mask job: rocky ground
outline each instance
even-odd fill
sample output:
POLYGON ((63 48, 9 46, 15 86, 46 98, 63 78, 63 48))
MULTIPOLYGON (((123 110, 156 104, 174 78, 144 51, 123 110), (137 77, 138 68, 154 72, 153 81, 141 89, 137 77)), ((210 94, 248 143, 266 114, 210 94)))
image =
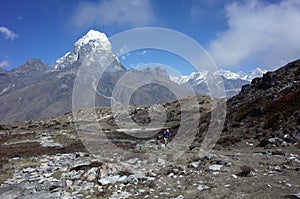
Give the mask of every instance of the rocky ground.
MULTIPOLYGON (((101 162, 85 151, 84 147, 75 149, 65 147, 58 142, 43 142, 47 145, 31 144, 34 142, 27 142, 26 146, 32 149, 11 157, 1 168, 1 198, 132 198, 286 198, 299 198, 300 182, 299 178, 300 164, 299 150, 296 146, 282 147, 273 147, 269 149, 258 147, 249 142, 230 147, 212 151, 204 157, 199 159, 197 147, 187 152, 182 159, 174 164, 170 164, 160 158, 148 164, 156 164, 156 169, 145 169, 138 172, 131 172, 121 164, 113 164, 101 162), (39 150, 35 155, 31 152, 39 150)), ((133 167, 142 166, 147 159, 135 157, 129 159, 122 157, 123 163, 133 167)), ((157 147, 155 140, 139 145, 139 150, 153 150, 157 147)), ((0 150, 8 146, 13 150, 19 145, 11 140, 7 140, 0 150)), ((55 131, 41 138, 49 140, 55 139, 55 131)), ((162 154, 168 150, 172 150, 172 146, 160 148, 162 154)), ((23 142, 21 148, 26 148, 23 142)))
MULTIPOLYGON (((114 144, 127 153, 120 153, 105 147, 100 156, 91 152, 81 137, 81 131, 92 133, 96 123, 89 122, 95 117, 95 112, 87 112, 77 121, 68 114, 55 118, 43 121, 32 121, 10 125, 2 125, 0 133, 0 158, 1 162, 0 187, 0 198, 6 199, 11 198, 122 198, 272 198, 300 198, 300 151, 298 143, 293 142, 275 137, 262 140, 245 137, 241 142, 222 140, 206 155, 202 156, 201 143, 193 143, 180 157, 173 161, 170 157, 178 152, 179 147, 171 141, 167 147, 157 143, 155 136, 138 139, 133 139, 122 131, 126 129, 117 129, 111 113, 107 108, 95 111, 100 116, 96 118, 103 128, 102 133, 114 144), (83 129, 77 128, 81 122, 85 124, 83 129), (107 157, 103 157, 106 153, 107 157)), ((167 120, 166 127, 171 128, 171 133, 175 131, 181 113, 174 107, 178 105, 177 101, 167 105, 167 120)), ((148 107, 139 108, 125 109, 130 112, 131 119, 140 124, 146 125, 142 129, 147 130, 146 124, 149 119, 147 113, 148 107)), ((200 99, 202 117, 206 117, 205 113, 209 113, 212 104, 200 99)), ((151 128, 152 132, 160 134, 162 130, 151 128)), ((116 117, 126 123, 128 118, 116 117)), ((120 115, 124 113, 123 109, 116 112, 120 115)))

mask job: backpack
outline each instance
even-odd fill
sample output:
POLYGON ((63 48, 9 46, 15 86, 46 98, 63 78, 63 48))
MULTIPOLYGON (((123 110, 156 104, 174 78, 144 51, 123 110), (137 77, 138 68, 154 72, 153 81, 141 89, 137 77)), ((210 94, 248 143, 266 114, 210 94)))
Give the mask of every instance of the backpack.
POLYGON ((169 132, 167 131, 166 130, 163 134, 164 139, 165 138, 169 138, 169 132))

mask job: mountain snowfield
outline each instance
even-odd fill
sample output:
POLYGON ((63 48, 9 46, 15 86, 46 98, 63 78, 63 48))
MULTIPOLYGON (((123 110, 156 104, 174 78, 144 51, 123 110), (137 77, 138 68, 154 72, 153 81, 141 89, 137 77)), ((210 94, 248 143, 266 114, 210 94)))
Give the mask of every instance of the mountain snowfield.
MULTIPOLYGON (((260 68, 255 68, 257 69, 252 70, 248 73, 247 74, 243 72, 234 72, 227 70, 221 69, 213 73, 213 75, 218 75, 226 79, 235 80, 242 80, 247 81, 250 83, 254 78, 264 76, 262 75, 268 71, 260 68)), ((199 72, 194 72, 189 75, 185 76, 170 76, 170 79, 176 83, 180 85, 182 85, 189 82, 194 82, 195 84, 199 84, 205 81, 206 76, 207 78, 208 71, 204 70, 199 72)))
MULTIPOLYGON (((240 91, 243 85, 249 84, 254 78, 263 76, 263 74, 267 72, 266 70, 259 68, 255 68, 257 69, 252 70, 248 73, 247 74, 243 72, 234 72, 227 70, 221 69, 216 71, 211 75, 214 76, 218 76, 222 77, 223 82, 226 95, 226 98, 230 98, 238 94, 240 91)), ((170 80, 182 86, 188 87, 192 87, 194 91, 198 94, 206 95, 210 95, 209 89, 207 88, 206 79, 209 75, 208 71, 205 70, 197 72, 194 72, 189 75, 185 76, 170 76, 170 80)))

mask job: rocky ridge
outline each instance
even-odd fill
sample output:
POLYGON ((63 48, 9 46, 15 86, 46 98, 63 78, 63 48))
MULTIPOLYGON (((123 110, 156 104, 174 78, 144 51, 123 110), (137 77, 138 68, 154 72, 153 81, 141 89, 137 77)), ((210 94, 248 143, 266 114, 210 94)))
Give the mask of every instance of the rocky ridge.
POLYGON ((299 103, 299 97, 300 87, 299 83, 300 75, 300 61, 296 60, 273 72, 268 72, 261 78, 256 78, 248 85, 243 86, 242 90, 239 94, 228 101, 228 106, 227 123, 225 126, 224 133, 228 132, 237 136, 246 134, 249 138, 258 139, 277 137, 283 140, 294 140, 294 144, 300 136, 299 103))

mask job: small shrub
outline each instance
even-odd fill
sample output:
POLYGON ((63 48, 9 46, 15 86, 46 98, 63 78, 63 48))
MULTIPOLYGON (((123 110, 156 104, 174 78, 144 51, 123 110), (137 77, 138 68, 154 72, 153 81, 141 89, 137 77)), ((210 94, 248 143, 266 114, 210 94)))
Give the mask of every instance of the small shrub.
POLYGON ((241 177, 245 177, 250 176, 252 170, 253 169, 248 166, 245 165, 240 167, 241 171, 241 172, 237 174, 237 175, 241 177))

